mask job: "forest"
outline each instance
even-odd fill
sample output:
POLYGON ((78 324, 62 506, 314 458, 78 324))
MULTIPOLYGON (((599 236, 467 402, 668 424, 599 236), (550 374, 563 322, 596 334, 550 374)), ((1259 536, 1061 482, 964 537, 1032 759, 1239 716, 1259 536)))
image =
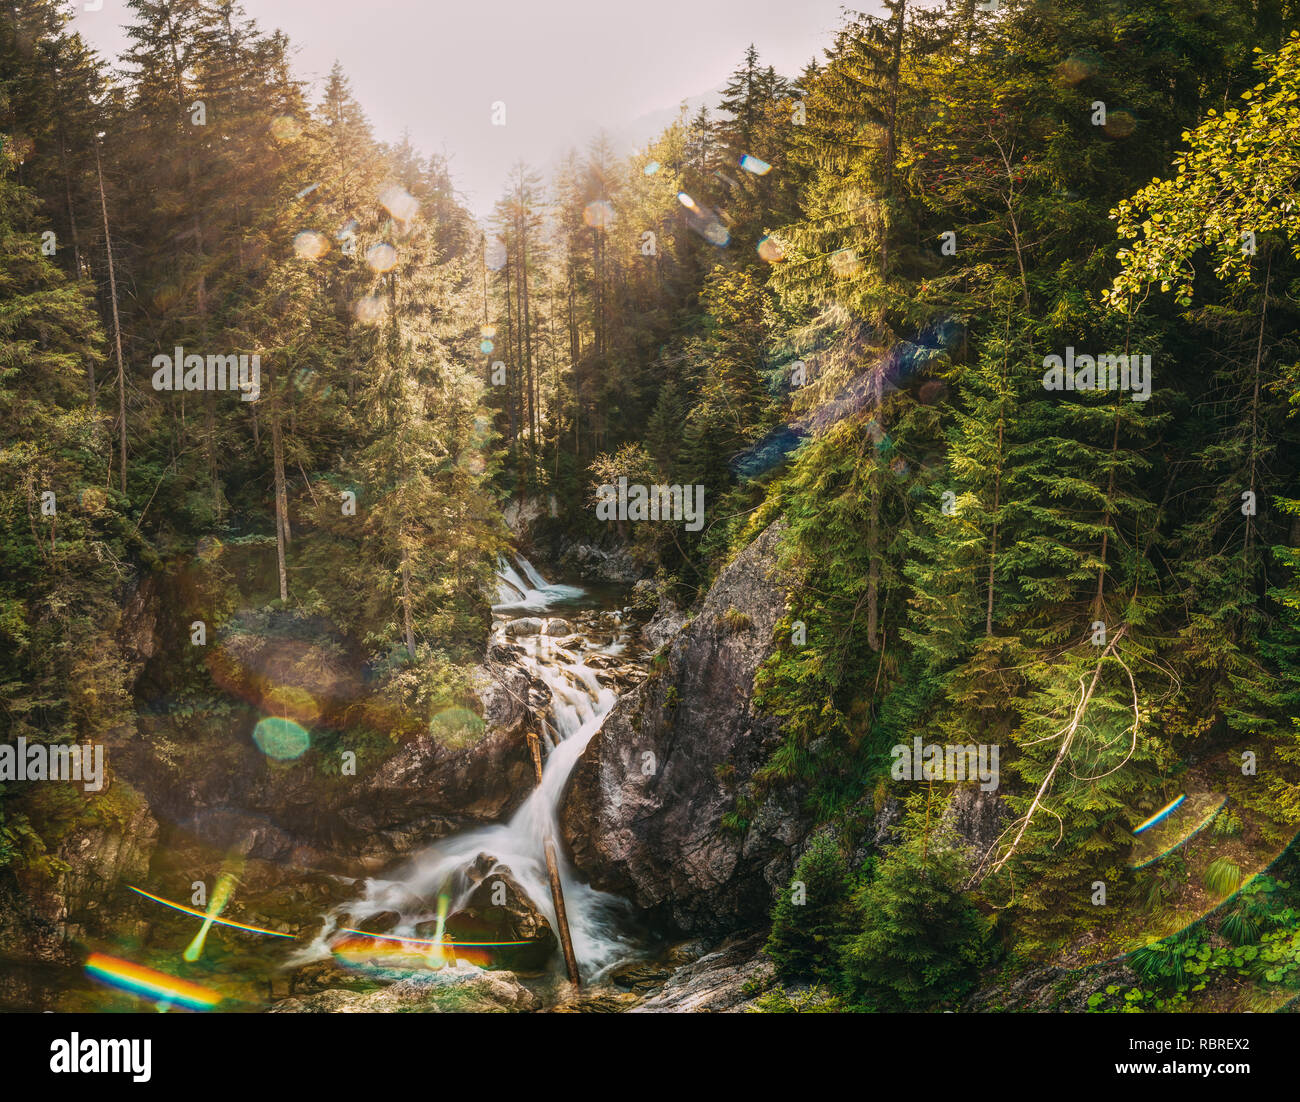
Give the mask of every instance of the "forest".
POLYGON ((741 1009, 750 1012, 1287 1010, 1300 995, 1300 396, 1300 8, 1291 0, 893 0, 852 12, 800 72, 777 73, 737 29, 734 66, 714 104, 689 108, 634 154, 599 133, 548 171, 518 161, 486 220, 470 213, 446 156, 379 139, 341 64, 314 88, 294 73, 293 44, 235 0, 127 0, 129 49, 106 59, 84 41, 57 0, 8 0, 0 14, 0 743, 25 749, 0 761, 0 1005, 7 1009, 138 1009, 139 989, 95 983, 95 955, 142 965, 247 1008, 332 1010, 351 998, 390 1010, 413 973, 460 977, 429 990, 482 1010, 494 969, 518 987, 510 1008, 741 1009), (104 749, 104 788, 50 783, 15 767, 26 754, 94 745, 104 749), (683 945, 717 946, 741 977, 724 990, 683 945), (554 951, 476 956, 472 946, 541 939, 554 951), (207 913, 208 950, 180 955, 207 913))

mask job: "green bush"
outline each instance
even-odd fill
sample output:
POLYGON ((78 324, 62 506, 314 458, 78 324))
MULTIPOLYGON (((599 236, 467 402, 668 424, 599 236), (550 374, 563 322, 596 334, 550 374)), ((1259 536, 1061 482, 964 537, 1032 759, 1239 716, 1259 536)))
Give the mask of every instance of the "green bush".
POLYGON ((960 857, 951 850, 935 850, 932 843, 927 855, 916 841, 895 847, 881 863, 877 877, 853 894, 852 903, 861 932, 846 942, 840 958, 845 980, 856 996, 873 1009, 919 1011, 960 998, 972 988, 980 966, 989 959, 990 925, 956 887, 964 868, 960 857))
POLYGON ((828 833, 815 836, 797 864, 790 887, 781 894, 773 913, 773 926, 765 949, 783 978, 830 977, 835 975, 838 945, 849 932, 848 900, 851 886, 847 863, 836 842, 828 833), (802 883, 802 894, 796 891, 802 883))

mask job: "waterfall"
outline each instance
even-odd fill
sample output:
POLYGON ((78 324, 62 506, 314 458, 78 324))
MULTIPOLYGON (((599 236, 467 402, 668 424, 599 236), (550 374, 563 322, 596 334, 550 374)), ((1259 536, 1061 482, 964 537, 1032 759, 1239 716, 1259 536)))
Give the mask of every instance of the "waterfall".
MULTIPOLYGON (((559 840, 558 808, 569 777, 580 756, 617 700, 617 694, 600 684, 594 671, 583 662, 583 655, 556 648, 548 635, 533 634, 514 640, 525 648, 523 660, 531 675, 548 686, 550 702, 542 740, 552 746, 544 758, 542 780, 508 822, 474 828, 436 842, 416 856, 402 880, 367 880, 363 900, 335 909, 314 944, 301 956, 318 958, 329 951, 329 941, 339 928, 341 915, 396 911, 402 919, 387 937, 413 936, 416 925, 431 918, 429 901, 444 892, 451 898, 450 913, 462 906, 474 887, 467 873, 478 855, 488 853, 507 867, 537 909, 558 929, 545 861, 544 841, 548 833, 557 840, 557 857, 573 945, 585 981, 630 954, 634 946, 619 933, 620 919, 628 913, 625 901, 579 882, 559 840)), ((585 593, 577 587, 550 584, 523 556, 516 557, 523 577, 502 559, 498 573, 500 603, 494 607, 494 638, 505 639, 504 630, 512 612, 543 612, 557 604, 572 604, 585 593)), ((626 645, 617 637, 612 646, 589 648, 604 653, 626 645)))
POLYGON ((584 596, 585 591, 575 586, 548 583, 524 556, 516 556, 516 561, 523 572, 523 578, 504 557, 498 559, 498 592, 497 601, 492 610, 495 615, 544 613, 557 606, 573 604, 584 596))

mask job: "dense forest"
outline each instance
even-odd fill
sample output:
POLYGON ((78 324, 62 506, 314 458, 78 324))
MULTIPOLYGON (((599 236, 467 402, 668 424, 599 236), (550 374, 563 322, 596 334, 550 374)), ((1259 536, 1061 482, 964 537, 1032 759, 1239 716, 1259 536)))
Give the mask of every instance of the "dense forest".
MULTIPOLYGON (((765 532, 775 531, 783 604, 752 683, 751 707, 780 733, 744 777, 716 764, 728 805, 719 830, 745 840, 777 805, 794 807, 807 828, 764 905, 765 979, 750 986, 755 1010, 999 1009, 1003 988, 1049 963, 1100 967, 1087 1009, 1276 1009, 1300 993, 1300 665, 1300 9, 1289 0, 882 0, 880 15, 848 12, 820 58, 782 75, 744 44, 716 105, 688 111, 631 157, 600 135, 546 177, 520 161, 483 225, 464 206, 444 158, 378 140, 339 65, 315 94, 294 75, 290 43, 229 0, 130 0, 129 50, 104 60, 82 41, 55 0, 0 4, 0 741, 107 746, 109 764, 152 756, 180 775, 218 769, 249 717, 192 633, 316 639, 365 683, 325 738, 373 765, 418 736, 464 741, 482 726, 473 678, 491 637, 494 571, 513 549, 549 563, 579 543, 634 564, 640 612, 698 615, 717 579, 765 532), (607 516, 602 487, 702 487, 703 523, 607 516), (167 608, 143 675, 129 621, 143 591, 167 608), (942 747, 977 748, 991 775, 945 775, 942 747), (213 355, 230 365, 229 387, 213 388, 213 355)), ((62 845, 80 823, 129 824, 140 798, 125 780, 100 792, 0 779, 0 906, 14 908, 67 880, 62 845)), ((291 685, 260 699, 307 724, 291 685)))

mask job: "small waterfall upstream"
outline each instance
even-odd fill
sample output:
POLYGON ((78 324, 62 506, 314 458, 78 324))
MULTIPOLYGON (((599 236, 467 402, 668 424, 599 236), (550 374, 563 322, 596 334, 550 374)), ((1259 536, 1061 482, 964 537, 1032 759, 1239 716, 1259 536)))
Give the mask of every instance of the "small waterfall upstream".
MULTIPOLYGON (((624 900, 581 883, 563 850, 557 819, 559 804, 572 769, 618 698, 585 662, 587 654, 619 655, 626 647, 625 630, 619 629, 608 643, 594 645, 575 632, 560 641, 543 631, 515 635, 510 641, 524 649, 520 660, 532 677, 545 684, 551 696, 541 730, 544 759, 542 780, 508 822, 474 828, 440 840, 413 857, 402 879, 365 881, 362 898, 332 911, 315 943, 297 959, 321 959, 348 927, 349 916, 396 911, 402 919, 383 935, 391 942, 428 937, 415 932, 436 918, 439 896, 447 900, 445 913, 454 913, 473 891, 478 877, 471 876, 476 860, 484 853, 504 865, 554 931, 558 928, 545 862, 544 842, 549 833, 557 842, 556 849, 571 936, 584 983, 636 953, 634 943, 619 931, 626 926, 630 908, 624 900)), ((502 559, 498 571, 498 601, 493 607, 493 643, 504 641, 511 621, 581 607, 584 589, 548 583, 526 559, 517 555, 514 566, 502 559)))

